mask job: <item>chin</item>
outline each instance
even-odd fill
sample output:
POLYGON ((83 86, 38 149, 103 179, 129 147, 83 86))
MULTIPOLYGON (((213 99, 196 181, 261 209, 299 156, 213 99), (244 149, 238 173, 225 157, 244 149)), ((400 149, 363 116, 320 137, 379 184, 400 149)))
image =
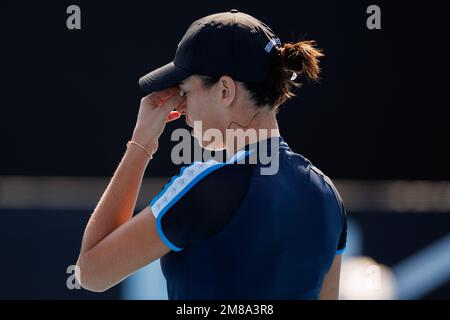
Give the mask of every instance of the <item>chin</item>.
POLYGON ((201 135, 197 135, 192 129, 191 135, 195 138, 197 142, 200 146, 203 149, 211 151, 220 151, 225 149, 223 142, 221 142, 207 141, 203 140, 201 135))
POLYGON ((203 149, 213 151, 221 151, 225 149, 225 148, 222 143, 221 145, 205 144, 207 145, 202 146, 203 149))

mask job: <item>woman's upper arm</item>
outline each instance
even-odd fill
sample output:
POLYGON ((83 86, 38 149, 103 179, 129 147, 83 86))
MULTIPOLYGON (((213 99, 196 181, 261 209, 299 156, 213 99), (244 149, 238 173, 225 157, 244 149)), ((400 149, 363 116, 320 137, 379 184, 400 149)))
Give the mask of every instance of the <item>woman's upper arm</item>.
POLYGON ((155 218, 149 206, 148 206, 128 221, 119 227, 82 256, 79 257, 77 264, 77 278, 81 285, 88 290, 100 292, 110 288, 141 268, 164 255, 171 250, 160 238, 157 231, 155 218))
POLYGON ((339 284, 340 278, 341 260, 342 254, 335 255, 335 257, 331 267, 324 279, 322 288, 320 293, 319 300, 335 300, 339 298, 339 284))

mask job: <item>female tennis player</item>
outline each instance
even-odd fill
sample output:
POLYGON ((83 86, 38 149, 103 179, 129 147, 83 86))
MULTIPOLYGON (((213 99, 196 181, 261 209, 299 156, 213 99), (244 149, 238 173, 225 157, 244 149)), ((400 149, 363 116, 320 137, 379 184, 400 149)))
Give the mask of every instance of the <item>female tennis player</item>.
POLYGON ((88 290, 101 292, 115 285, 142 267, 159 258, 166 281, 169 299, 338 299, 341 254, 346 244, 346 215, 341 198, 329 178, 302 156, 291 150, 280 134, 276 114, 280 105, 293 96, 292 90, 299 85, 300 75, 316 81, 320 73, 319 58, 323 55, 312 40, 284 44, 267 25, 253 17, 234 10, 211 15, 193 22, 177 47, 174 60, 142 77, 139 84, 148 94, 141 101, 137 122, 123 157, 86 227, 77 264, 76 275, 81 285, 88 290), (202 122, 202 130, 194 129, 202 147, 217 150, 227 150, 228 161, 197 161, 183 168, 141 212, 133 216, 137 197, 144 173, 158 147, 158 140, 167 122, 176 120, 184 115, 189 126, 202 122), (202 138, 200 134, 214 128, 223 134, 224 139, 212 142, 202 138), (263 162, 259 149, 268 151, 270 162, 277 164, 269 175, 262 173, 269 163, 263 162), (227 137, 226 130, 235 130, 237 136, 232 139, 227 137), (239 140, 248 132, 257 133, 239 140))

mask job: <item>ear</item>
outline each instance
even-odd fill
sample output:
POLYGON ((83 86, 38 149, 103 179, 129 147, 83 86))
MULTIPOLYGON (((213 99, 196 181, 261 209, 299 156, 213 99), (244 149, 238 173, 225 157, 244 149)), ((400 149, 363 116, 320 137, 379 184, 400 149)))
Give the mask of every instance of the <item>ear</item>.
POLYGON ((236 93, 236 84, 234 80, 230 77, 225 75, 219 79, 218 86, 220 97, 220 99, 224 105, 229 106, 233 101, 235 97, 236 93))

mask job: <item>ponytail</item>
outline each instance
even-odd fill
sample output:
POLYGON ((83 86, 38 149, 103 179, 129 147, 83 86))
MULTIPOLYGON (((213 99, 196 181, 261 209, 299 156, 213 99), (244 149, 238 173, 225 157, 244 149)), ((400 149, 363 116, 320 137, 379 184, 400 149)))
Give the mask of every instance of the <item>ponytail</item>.
POLYGON ((319 58, 323 56, 321 50, 316 48, 316 43, 313 39, 309 41, 302 41, 295 43, 285 43, 280 49, 279 54, 282 61, 282 65, 287 71, 291 71, 301 75, 305 75, 310 81, 317 81, 319 78, 320 69, 319 64, 319 58))
POLYGON ((272 63, 270 74, 266 89, 268 93, 265 99, 258 99, 257 95, 253 95, 256 101, 260 101, 269 102, 274 108, 278 108, 282 104, 289 99, 295 96, 292 89, 303 86, 299 81, 302 75, 313 82, 320 80, 319 75, 321 70, 319 66, 319 58, 323 56, 322 50, 317 48, 314 40, 308 41, 300 41, 296 43, 284 43, 278 50, 277 56, 272 63))

